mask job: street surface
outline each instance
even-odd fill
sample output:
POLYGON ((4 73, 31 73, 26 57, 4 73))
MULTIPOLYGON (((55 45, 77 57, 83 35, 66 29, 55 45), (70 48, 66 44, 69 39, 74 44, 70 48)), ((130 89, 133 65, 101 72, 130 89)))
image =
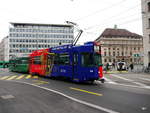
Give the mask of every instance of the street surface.
POLYGON ((95 84, 85 83, 75 83, 63 80, 44 78, 45 77, 32 76, 28 74, 24 74, 20 73, 10 72, 6 69, 0 69, 0 113, 61 113, 59 112, 66 113, 123 113, 150 113, 150 75, 142 73, 131 73, 123 72, 117 73, 105 74, 106 81, 103 85, 100 81, 95 81, 95 84))

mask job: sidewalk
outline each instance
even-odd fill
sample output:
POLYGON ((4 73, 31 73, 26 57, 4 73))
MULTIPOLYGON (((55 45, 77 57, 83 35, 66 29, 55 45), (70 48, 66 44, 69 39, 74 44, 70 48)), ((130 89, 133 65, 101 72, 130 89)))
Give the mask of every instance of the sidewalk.
MULTIPOLYGON (((110 70, 106 71, 103 72, 109 74, 122 73, 144 73, 144 70, 143 65, 134 65, 134 69, 131 71, 130 67, 128 70, 122 71, 117 71, 117 69, 115 68, 112 69, 112 67, 110 70)), ((150 74, 150 73, 146 73, 146 74, 150 74)))
POLYGON ((103 71, 104 74, 120 74, 118 73, 123 74, 141 74, 150 76, 150 73, 145 73, 142 71, 132 70, 134 71, 128 70, 124 71, 110 70, 108 71, 103 71))
POLYGON ((8 72, 9 72, 9 69, 7 68, 0 68, 1 73, 2 71, 5 72, 3 71, 8 72))
POLYGON ((111 74, 124 73, 128 73, 128 71, 119 71, 115 70, 112 70, 108 71, 103 71, 105 75, 106 74, 111 74))

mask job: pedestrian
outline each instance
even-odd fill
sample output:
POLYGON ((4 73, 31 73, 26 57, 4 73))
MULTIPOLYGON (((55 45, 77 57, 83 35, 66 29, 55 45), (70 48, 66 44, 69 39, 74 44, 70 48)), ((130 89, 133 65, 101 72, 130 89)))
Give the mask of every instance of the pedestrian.
POLYGON ((115 70, 115 63, 113 61, 112 65, 115 70))
POLYGON ((123 63, 120 62, 119 65, 119 71, 122 71, 123 63))
POLYGON ((132 62, 130 65, 131 72, 134 68, 134 66, 132 62))
POLYGON ((106 71, 110 70, 109 69, 109 63, 107 63, 106 66, 106 71))

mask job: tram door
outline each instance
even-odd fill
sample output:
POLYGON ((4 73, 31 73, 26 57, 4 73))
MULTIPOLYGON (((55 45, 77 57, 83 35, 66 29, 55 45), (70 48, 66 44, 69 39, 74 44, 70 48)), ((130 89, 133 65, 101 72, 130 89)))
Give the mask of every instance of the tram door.
POLYGON ((73 79, 74 81, 78 81, 79 76, 78 78, 79 75, 78 70, 78 59, 79 61, 78 57, 78 53, 74 53, 73 56, 73 79))
POLYGON ((51 76, 51 74, 54 64, 54 58, 55 58, 53 53, 49 53, 47 56, 47 65, 46 63, 47 66, 46 71, 46 75, 51 76))

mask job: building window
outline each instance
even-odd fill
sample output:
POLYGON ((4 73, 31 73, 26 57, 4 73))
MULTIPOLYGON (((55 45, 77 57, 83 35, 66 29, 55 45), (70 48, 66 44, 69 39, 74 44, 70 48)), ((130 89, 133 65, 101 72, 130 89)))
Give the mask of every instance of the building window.
POLYGON ((150 2, 148 2, 148 12, 150 12, 150 2))
POLYGON ((150 42, 150 33, 149 35, 149 44, 150 42))
POLYGON ((109 56, 111 56, 111 52, 109 52, 109 56))
MULTIPOLYGON (((138 50, 140 50, 140 47, 138 47, 138 50)), ((150 39, 150 38, 149 37, 149 39, 150 39)), ((149 41, 150 43, 150 40, 149 41)))
POLYGON ((148 28, 150 28, 150 17, 148 20, 148 28))
POLYGON ((134 47, 134 50, 136 50, 136 47, 134 47))
POLYGON ((113 52, 113 56, 115 56, 115 52, 113 52))
POLYGON ((116 60, 114 58, 113 60, 114 64, 116 60))
POLYGON ((130 56, 132 56, 132 52, 130 52, 130 56))
POLYGON ((109 62, 111 62, 111 59, 109 59, 109 62))
POLYGON ((106 56, 106 50, 104 53, 104 56, 106 56))
POLYGON ((117 56, 119 56, 119 50, 117 53, 117 56))
POLYGON ((122 52, 122 56, 124 56, 124 52, 122 52))

